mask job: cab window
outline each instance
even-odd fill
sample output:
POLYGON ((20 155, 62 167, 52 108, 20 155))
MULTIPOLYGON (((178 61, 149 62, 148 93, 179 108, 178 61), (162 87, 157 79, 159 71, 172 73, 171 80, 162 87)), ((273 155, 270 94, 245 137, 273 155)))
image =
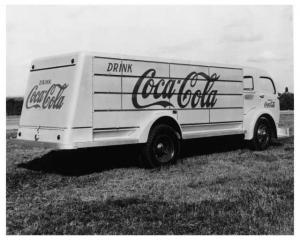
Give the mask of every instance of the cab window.
POLYGON ((260 78, 260 90, 265 93, 276 94, 276 91, 275 86, 272 79, 268 77, 262 76, 260 78))
POLYGON ((254 90, 254 84, 253 77, 251 76, 244 76, 243 79, 243 89, 247 91, 251 91, 254 90))

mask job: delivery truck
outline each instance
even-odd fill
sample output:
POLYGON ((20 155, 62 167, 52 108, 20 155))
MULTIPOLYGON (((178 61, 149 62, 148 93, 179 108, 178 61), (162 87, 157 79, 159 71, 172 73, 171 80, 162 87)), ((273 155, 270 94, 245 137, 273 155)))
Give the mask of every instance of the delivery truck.
POLYGON ((86 52, 80 52, 42 58, 34 60, 28 70, 29 76, 17 135, 17 139, 41 143, 46 143, 60 149, 70 149, 130 144, 142 144, 141 157, 146 166, 159 166, 174 163, 178 157, 182 140, 188 139, 241 134, 255 150, 263 150, 267 148, 273 138, 288 135, 288 129, 282 129, 278 128, 279 116, 279 104, 277 92, 273 79, 268 73, 260 69, 237 66, 199 62, 170 60, 86 52))

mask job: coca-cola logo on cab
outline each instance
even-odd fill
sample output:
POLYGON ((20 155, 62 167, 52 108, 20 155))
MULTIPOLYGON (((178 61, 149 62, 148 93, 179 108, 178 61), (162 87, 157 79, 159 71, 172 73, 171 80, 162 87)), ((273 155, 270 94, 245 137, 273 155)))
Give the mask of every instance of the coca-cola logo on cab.
POLYGON ((54 109, 58 110, 61 109, 64 103, 65 96, 63 94, 64 90, 68 87, 68 84, 64 83, 65 84, 53 84, 47 89, 40 89, 41 87, 41 82, 39 85, 35 85, 31 90, 27 98, 25 103, 25 107, 28 109, 35 108, 50 109, 54 109))
POLYGON ((137 108, 146 108, 151 106, 158 105, 164 107, 171 107, 176 108, 170 101, 171 98, 177 98, 177 103, 180 108, 184 108, 189 107, 194 108, 198 107, 203 108, 212 108, 216 104, 217 100, 216 96, 218 91, 213 89, 215 81, 219 79, 219 76, 215 73, 210 76, 205 73, 201 72, 192 72, 187 75, 184 79, 165 79, 161 78, 155 84, 155 77, 156 73, 155 69, 149 69, 143 73, 136 83, 133 90, 132 99, 133 105, 137 108), (198 77, 199 77, 206 82, 202 90, 196 87, 197 81, 199 81, 198 77), (142 104, 142 99, 147 99, 151 94, 154 100, 152 103, 142 104))

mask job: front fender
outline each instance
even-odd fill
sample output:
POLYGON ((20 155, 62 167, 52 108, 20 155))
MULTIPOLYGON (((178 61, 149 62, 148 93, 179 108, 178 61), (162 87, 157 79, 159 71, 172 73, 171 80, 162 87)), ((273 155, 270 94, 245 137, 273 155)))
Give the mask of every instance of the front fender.
MULTIPOLYGON (((139 143, 143 143, 147 142, 149 133, 151 128, 153 125, 159 118, 164 117, 170 117, 177 122, 177 115, 173 114, 172 112, 160 111, 158 112, 153 112, 153 113, 148 119, 147 117, 147 121, 143 122, 141 125, 141 131, 139 135, 139 143)), ((178 125, 181 132, 181 128, 179 124, 178 125)))
POLYGON ((244 115, 243 127, 245 132, 245 138, 246 140, 250 140, 253 138, 254 132, 254 128, 257 121, 263 114, 267 114, 272 117, 275 123, 275 119, 276 119, 274 115, 270 110, 266 109, 252 109, 254 110, 250 110, 247 114, 244 115))

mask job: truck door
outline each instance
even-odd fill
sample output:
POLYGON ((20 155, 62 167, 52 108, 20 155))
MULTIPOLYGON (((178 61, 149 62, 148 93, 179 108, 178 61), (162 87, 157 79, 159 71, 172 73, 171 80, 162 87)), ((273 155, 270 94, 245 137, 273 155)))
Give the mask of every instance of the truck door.
POLYGON ((279 101, 277 97, 277 94, 273 79, 267 76, 259 76, 258 81, 257 80, 258 84, 257 92, 260 100, 260 105, 261 107, 269 110, 276 119, 276 122, 279 118, 279 101))

